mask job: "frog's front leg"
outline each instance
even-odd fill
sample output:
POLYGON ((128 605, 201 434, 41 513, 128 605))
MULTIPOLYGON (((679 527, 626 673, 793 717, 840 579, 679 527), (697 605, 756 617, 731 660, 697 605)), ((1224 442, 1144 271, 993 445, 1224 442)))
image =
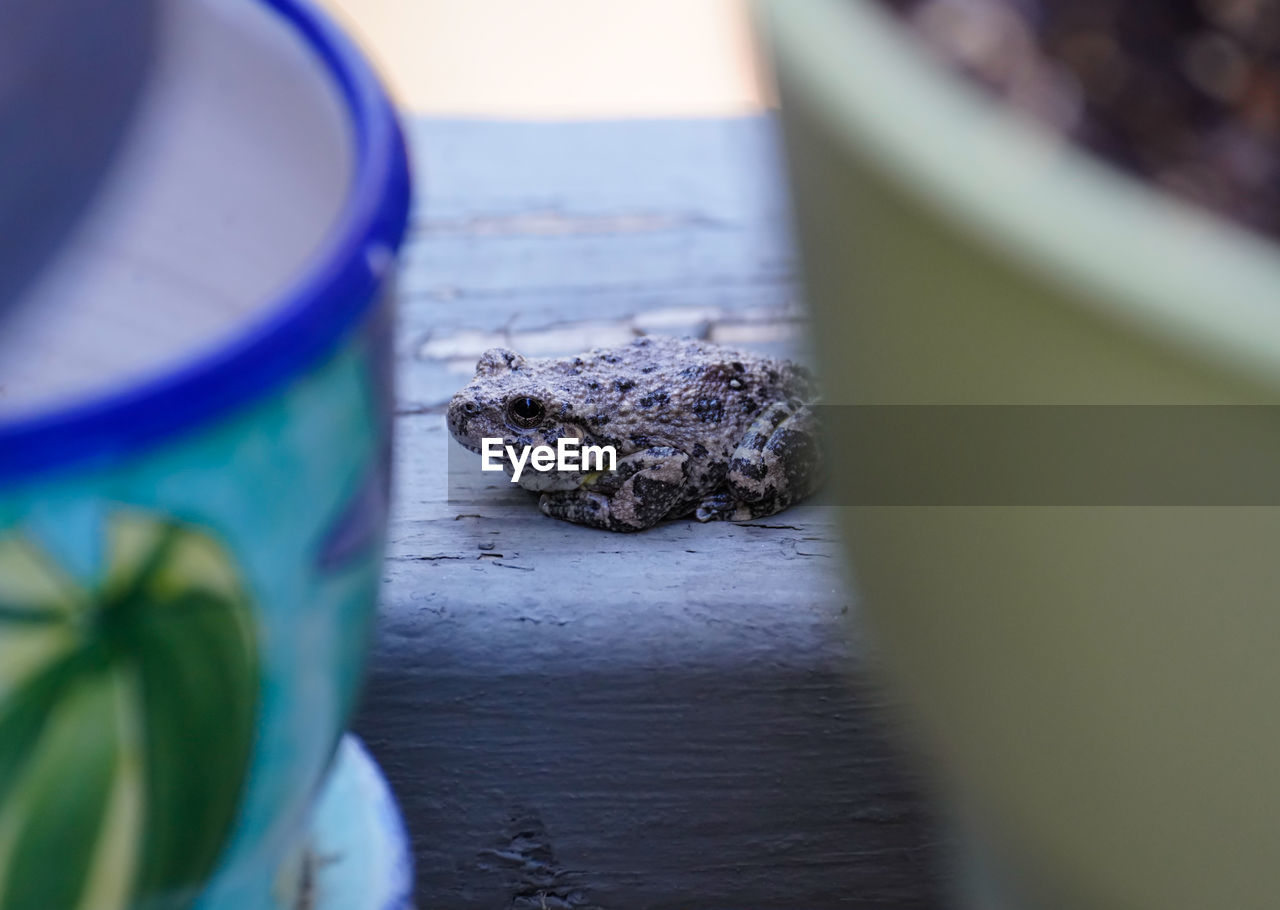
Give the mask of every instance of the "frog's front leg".
POLYGON ((662 520, 681 499, 687 477, 688 455, 670 446, 654 446, 620 458, 614 471, 605 473, 576 490, 542 493, 539 504, 542 512, 551 517, 612 531, 634 531, 647 529, 662 520))
POLYGON ((761 413, 752 424, 730 460, 725 489, 704 498, 694 512, 699 521, 728 520, 741 521, 773 515, 817 491, 822 479, 822 462, 817 418, 813 406, 798 402, 774 404, 761 413))

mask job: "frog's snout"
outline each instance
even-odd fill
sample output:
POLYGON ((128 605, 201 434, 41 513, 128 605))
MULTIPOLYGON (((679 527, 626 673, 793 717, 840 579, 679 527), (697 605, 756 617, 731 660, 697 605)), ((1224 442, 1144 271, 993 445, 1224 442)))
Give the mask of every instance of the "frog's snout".
POLYGON ((470 430, 469 423, 481 414, 482 408, 478 403, 464 394, 460 393, 451 400, 447 413, 447 424, 451 434, 456 440, 469 448, 476 449, 478 445, 478 440, 470 430))

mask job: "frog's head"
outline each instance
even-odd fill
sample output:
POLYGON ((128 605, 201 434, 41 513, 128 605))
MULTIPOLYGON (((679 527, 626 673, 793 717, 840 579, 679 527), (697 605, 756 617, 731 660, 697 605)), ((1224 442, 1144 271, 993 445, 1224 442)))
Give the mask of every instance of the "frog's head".
MULTIPOLYGON (((530 361, 514 351, 503 348, 494 348, 485 352, 478 361, 475 375, 471 382, 454 396, 448 408, 447 421, 451 436, 467 449, 480 454, 483 439, 500 438, 504 447, 555 446, 559 437, 572 436, 582 439, 586 435, 582 427, 566 421, 568 409, 555 390, 554 377, 536 361, 530 361)), ((581 481, 581 475, 526 470, 520 476, 520 486, 537 490, 574 489, 581 481)))

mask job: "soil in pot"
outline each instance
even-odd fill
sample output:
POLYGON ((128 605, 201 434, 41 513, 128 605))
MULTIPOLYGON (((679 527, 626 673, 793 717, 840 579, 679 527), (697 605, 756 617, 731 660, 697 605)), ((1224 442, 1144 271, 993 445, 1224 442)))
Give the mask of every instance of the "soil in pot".
POLYGON ((888 0, 882 0, 900 13, 923 39, 950 62, 1011 105, 1124 170, 1264 234, 1280 239, 1280 0, 888 0))

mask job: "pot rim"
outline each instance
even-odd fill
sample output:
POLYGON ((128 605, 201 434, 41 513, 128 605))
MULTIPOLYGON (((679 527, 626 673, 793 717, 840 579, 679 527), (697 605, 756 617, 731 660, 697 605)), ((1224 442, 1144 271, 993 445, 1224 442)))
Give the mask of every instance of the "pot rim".
POLYGON ((1055 284, 1076 289, 1070 297, 1102 319, 1188 353, 1275 390, 1280 390, 1280 244, 1144 183, 1018 115, 954 73, 876 0, 753 0, 756 13, 771 46, 773 62, 844 143, 859 150, 878 171, 939 216, 1055 284))

